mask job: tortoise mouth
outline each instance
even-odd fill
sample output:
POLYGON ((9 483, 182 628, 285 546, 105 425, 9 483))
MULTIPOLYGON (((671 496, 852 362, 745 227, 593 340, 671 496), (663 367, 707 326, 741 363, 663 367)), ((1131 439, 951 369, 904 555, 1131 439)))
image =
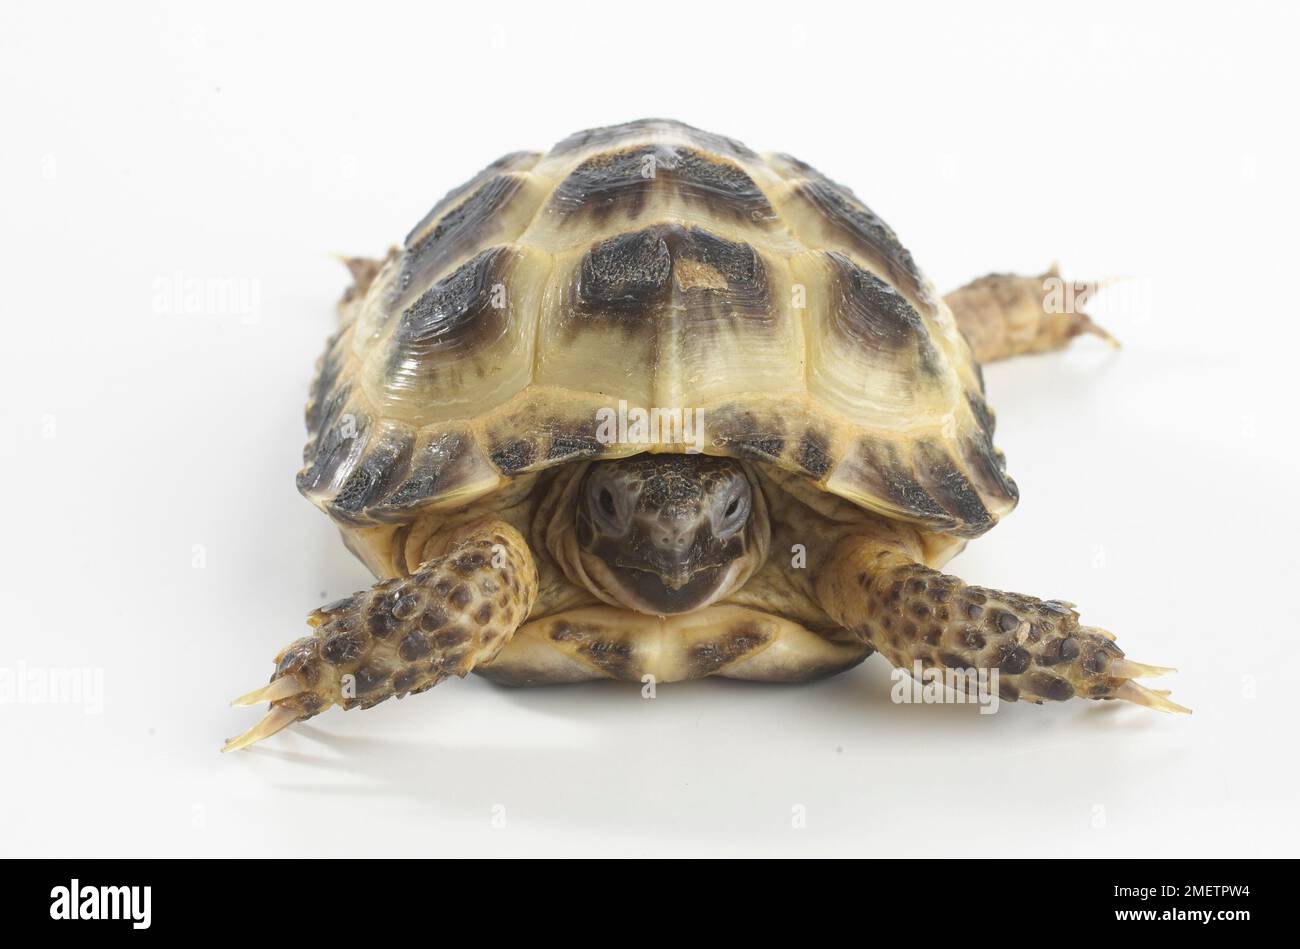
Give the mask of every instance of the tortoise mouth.
POLYGON ((740 565, 733 563, 709 567, 695 572, 684 583, 674 584, 656 570, 620 565, 613 567, 606 563, 599 579, 600 585, 609 597, 627 608, 653 615, 670 615, 695 611, 710 605, 727 592, 733 584, 740 565))
POLYGON ((693 611, 709 604, 726 588, 727 575, 732 572, 729 565, 707 568, 696 572, 683 583, 675 585, 655 570, 620 565, 618 571, 610 571, 624 594, 620 599, 643 612, 665 615, 693 611))

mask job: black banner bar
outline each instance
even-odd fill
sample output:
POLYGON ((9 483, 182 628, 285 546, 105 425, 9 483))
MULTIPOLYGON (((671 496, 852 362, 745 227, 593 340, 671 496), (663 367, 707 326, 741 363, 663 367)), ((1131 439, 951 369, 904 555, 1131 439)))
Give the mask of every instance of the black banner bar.
MULTIPOLYGON (((847 922, 856 914, 887 914, 893 921, 950 932, 949 926, 1001 920, 1023 932, 1024 925, 1066 926, 1072 936, 1095 932, 1149 934, 1194 927, 1229 937, 1256 922, 1286 925, 1293 917, 1281 907, 1297 868, 1292 861, 1202 860, 880 860, 782 861, 791 865, 773 868, 768 861, 605 860, 610 866, 548 869, 482 865, 489 861, 71 860, 6 861, 7 878, 0 901, 7 922, 87 935, 201 934, 210 938, 247 938, 259 918, 291 919, 296 940, 315 932, 332 939, 347 929, 349 912, 365 917, 357 925, 420 929, 430 922, 425 915, 471 919, 488 914, 494 930, 513 919, 522 927, 550 918, 565 918, 581 904, 584 930, 596 922, 632 928, 640 918, 663 938, 661 918, 651 923, 646 914, 662 913, 665 899, 679 902, 682 923, 699 915, 688 905, 726 907, 729 919, 761 921, 776 915, 792 928, 824 926, 828 913, 847 922)), ((710 928, 720 920, 700 920, 710 928)))

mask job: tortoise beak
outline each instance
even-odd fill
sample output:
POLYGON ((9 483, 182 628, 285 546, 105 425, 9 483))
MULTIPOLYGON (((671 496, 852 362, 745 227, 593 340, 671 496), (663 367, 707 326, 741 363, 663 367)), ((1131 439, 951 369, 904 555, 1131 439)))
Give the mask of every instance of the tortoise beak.
POLYGON ((679 519, 659 517, 644 519, 633 527, 631 541, 614 561, 623 569, 626 583, 635 594, 658 612, 681 612, 693 609, 713 594, 730 558, 724 556, 723 545, 715 540, 706 524, 700 522, 686 523, 679 519))
POLYGON ((621 587, 630 597, 636 608, 648 613, 671 614, 694 610, 716 595, 720 581, 728 568, 723 566, 701 570, 691 574, 683 570, 670 576, 657 570, 629 569, 622 571, 618 581, 621 587))
POLYGON ((690 568, 690 559, 687 553, 676 559, 670 567, 661 574, 661 578, 665 586, 672 591, 679 591, 691 581, 692 575, 690 568))

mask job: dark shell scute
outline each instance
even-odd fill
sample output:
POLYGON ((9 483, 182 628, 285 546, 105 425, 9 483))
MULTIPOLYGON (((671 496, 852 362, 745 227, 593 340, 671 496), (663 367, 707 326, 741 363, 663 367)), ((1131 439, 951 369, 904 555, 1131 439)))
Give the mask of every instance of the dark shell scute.
POLYGON ((987 438, 967 437, 962 444, 962 452, 969 469, 985 495, 1015 504, 1019 497, 1018 485, 1005 473, 1004 459, 995 451, 987 438))
POLYGON ((351 396, 351 385, 340 380, 332 390, 319 401, 309 405, 307 414, 309 441, 304 449, 304 464, 311 465, 328 451, 337 449, 338 443, 355 435, 357 428, 357 417, 345 410, 351 396), (332 437, 330 431, 339 429, 332 437))
POLYGON ((309 433, 316 433, 320 431, 322 419, 326 412, 328 401, 338 386, 341 372, 344 364, 343 353, 337 345, 342 333, 336 333, 328 339, 325 352, 318 364, 316 375, 311 385, 306 414, 306 425, 309 433))
POLYGON ((953 520, 949 512, 932 497, 920 483, 910 465, 905 464, 894 446, 875 442, 868 439, 860 443, 862 471, 868 485, 876 492, 897 505, 910 516, 925 520, 939 521, 944 528, 951 526, 953 520))
POLYGON ((768 462, 777 462, 785 453, 788 443, 784 424, 779 417, 772 417, 764 422, 742 405, 725 405, 711 417, 710 431, 716 446, 735 453, 739 457, 768 462))
POLYGON ((592 433, 574 430, 552 432, 551 440, 545 456, 548 462, 556 462, 576 460, 600 456, 606 452, 606 448, 592 433))
POLYGON ((454 433, 442 436, 430 442, 415 454, 406 479, 396 487, 385 500, 386 505, 396 508, 414 507, 421 502, 441 493, 451 493, 458 484, 457 472, 466 472, 469 466, 464 463, 467 451, 464 437, 454 433))
POLYGON ((367 445, 361 457, 333 499, 332 505, 337 511, 355 515, 391 490, 407 472, 412 452, 413 438, 406 430, 391 429, 380 434, 373 443, 367 445))
POLYGON ((751 326, 772 323, 769 279, 761 258, 749 244, 727 240, 707 231, 673 224, 656 226, 610 238, 595 245, 580 262, 576 314, 587 319, 611 320, 633 329, 655 324, 670 300, 680 304, 689 322, 707 324, 718 318, 730 319, 742 313, 751 326))
POLYGON ((905 297, 887 283, 840 254, 831 252, 828 256, 836 270, 837 295, 840 305, 832 308, 832 325, 850 345, 886 352, 895 352, 909 345, 917 347, 922 367, 932 373, 940 370, 941 362, 919 313, 905 297))
POLYGON ((333 483, 340 472, 348 469, 364 445, 371 423, 370 415, 362 413, 343 411, 350 390, 344 386, 331 399, 329 408, 323 417, 321 433, 307 444, 304 461, 306 466, 297 476, 298 489, 304 493, 320 491, 333 483))
POLYGON ((730 216, 752 223, 774 223, 776 215, 764 194, 745 171, 731 162, 718 160, 696 150, 661 143, 641 148, 596 154, 579 164, 556 189, 549 204, 551 210, 564 216, 589 215, 601 221, 618 210, 632 219, 637 218, 656 194, 676 193, 686 202, 702 204, 715 214, 730 216))
POLYGON ((672 256, 658 229, 650 229, 617 236, 599 243, 585 256, 580 266, 578 301, 581 308, 588 311, 614 309, 631 314, 642 312, 642 308, 657 301, 667 291, 672 269, 672 256))
POLYGON ((513 255, 507 248, 496 247, 485 250, 431 287, 403 311, 390 344, 390 374, 418 373, 418 366, 411 366, 439 354, 455 354, 459 351, 478 348, 499 338, 507 329, 506 309, 497 305, 493 287, 504 286, 504 271, 513 255))
POLYGON ((541 153, 522 151, 506 154, 490 164, 468 181, 450 191, 432 207, 409 232, 404 241, 404 246, 410 248, 424 235, 429 226, 466 195, 479 190, 489 179, 493 179, 506 172, 528 170, 538 159, 541 153))
POLYGON ((811 430, 804 433, 795 455, 795 463, 805 471, 814 477, 819 479, 829 471, 832 463, 828 440, 825 435, 811 430))
POLYGON ((979 494, 964 474, 940 448, 930 443, 920 442, 916 446, 917 468, 925 478, 928 496, 932 497, 941 507, 962 522, 964 531, 982 533, 992 525, 992 517, 981 500, 979 494))
POLYGON ((845 237, 850 245, 884 267, 893 282, 922 301, 929 301, 923 278, 912 256, 885 222, 856 198, 850 190, 831 181, 805 165, 809 177, 796 185, 795 193, 816 208, 832 227, 845 237))
POLYGON ((487 182, 462 203, 447 213, 429 233, 408 249, 393 291, 398 299, 404 298, 412 287, 427 286, 429 281, 439 276, 446 267, 482 245, 494 232, 494 224, 498 215, 520 188, 523 178, 518 175, 502 175, 487 182))
POLYGON ((996 422, 994 414, 984 399, 975 393, 967 393, 967 403, 980 428, 990 440, 994 434, 996 422))
POLYGON ((505 475, 513 475, 531 466, 537 458, 537 447, 534 442, 521 438, 511 438, 492 448, 489 452, 490 461, 505 475))

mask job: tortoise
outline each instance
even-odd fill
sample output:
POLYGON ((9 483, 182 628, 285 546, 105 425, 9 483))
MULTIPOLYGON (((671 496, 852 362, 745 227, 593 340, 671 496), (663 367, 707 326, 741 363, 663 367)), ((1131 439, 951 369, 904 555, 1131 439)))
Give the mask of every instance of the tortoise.
POLYGON ((874 652, 911 673, 993 671, 998 700, 1121 699, 1164 711, 1187 711, 1135 679, 1173 671, 1128 660, 1107 631, 1082 625, 1073 604, 971 586, 939 568, 1014 508, 1019 493, 993 440, 995 416, 986 403, 981 362, 1060 348, 1084 332, 1110 339, 1078 306, 1093 286, 1062 283, 1055 270, 1031 278, 995 273, 941 297, 890 228, 849 190, 786 154, 758 154, 736 140, 670 120, 650 119, 575 133, 548 151, 509 153, 442 198, 383 260, 347 259, 353 278, 310 391, 300 492, 338 523, 345 544, 378 578, 372 587, 310 613, 312 632, 281 651, 270 683, 235 702, 272 704, 268 715, 225 748, 241 748, 334 706, 367 708, 472 672, 515 686, 604 679, 669 682, 711 675, 779 683, 814 679, 852 668, 874 652), (1052 290, 1063 288, 1071 306, 1052 305, 1052 290))

